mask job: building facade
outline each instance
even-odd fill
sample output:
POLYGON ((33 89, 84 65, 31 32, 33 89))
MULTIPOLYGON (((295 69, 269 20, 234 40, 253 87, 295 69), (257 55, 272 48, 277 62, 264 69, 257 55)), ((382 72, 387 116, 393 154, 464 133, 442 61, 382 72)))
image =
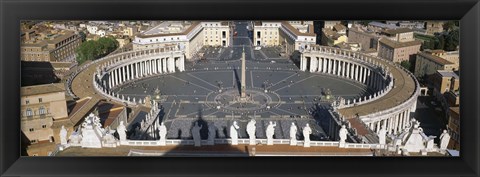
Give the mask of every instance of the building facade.
POLYGON ((21 61, 43 61, 47 62, 54 61, 58 62, 69 61, 74 61, 76 57, 76 49, 81 45, 82 41, 80 36, 71 31, 67 31, 54 35, 48 39, 43 40, 36 42, 28 42, 21 45, 21 61))
POLYGON ((285 46, 285 54, 290 55, 295 51, 303 50, 316 43, 316 35, 313 28, 313 21, 255 21, 254 24, 253 42, 255 46, 276 46, 280 45, 285 46))
POLYGON ((355 27, 350 28, 348 32, 348 42, 354 42, 359 43, 362 51, 370 50, 372 49, 376 51, 378 47, 378 41, 380 37, 376 35, 373 31, 368 31, 365 27, 365 30, 358 26, 353 26, 355 27))
POLYGON ((449 61, 435 55, 432 55, 426 52, 418 52, 416 56, 415 67, 415 71, 414 73, 416 77, 423 77, 428 76, 434 74, 439 70, 453 71, 458 70, 458 65, 455 65, 455 63, 449 61))
POLYGON ((58 84, 48 84, 35 86, 21 87, 21 129, 24 134, 32 146, 27 149, 31 153, 41 155, 47 155, 47 151, 37 151, 34 147, 47 147, 60 140, 55 138, 54 131, 51 127, 54 121, 68 118, 65 94, 65 90, 63 82, 58 84))
POLYGON ((166 21, 136 36, 134 40, 132 41, 134 50, 156 49, 157 48, 173 46, 185 51, 186 58, 189 59, 196 55, 203 46, 217 46, 226 47, 231 45, 231 33, 232 35, 231 23, 226 21, 218 21, 206 22, 192 21, 194 22, 184 21, 180 22, 176 21, 166 21))
POLYGON ((451 138, 449 142, 448 149, 460 150, 460 110, 458 106, 456 107, 452 107, 449 109, 450 115, 449 113, 448 130, 451 136, 451 138))

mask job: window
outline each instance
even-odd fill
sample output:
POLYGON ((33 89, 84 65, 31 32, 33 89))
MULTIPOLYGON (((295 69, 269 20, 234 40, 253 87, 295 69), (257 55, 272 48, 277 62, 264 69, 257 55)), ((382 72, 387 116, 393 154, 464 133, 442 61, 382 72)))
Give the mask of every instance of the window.
POLYGON ((42 125, 42 128, 46 128, 47 126, 46 125, 42 125))
POLYGON ((42 98, 37 99, 39 100, 39 103, 42 103, 42 98))
POLYGON ((29 100, 25 100, 26 104, 29 104, 29 100))
POLYGON ((39 109, 39 114, 42 115, 46 114, 46 110, 42 105, 39 109))
MULTIPOLYGON (((31 143, 36 143, 38 141, 34 140, 30 140, 31 143)), ((34 156, 37 156, 37 154, 34 154, 34 156)))
POLYGON ((33 111, 29 108, 27 108, 26 113, 27 118, 28 117, 33 116, 33 111))
POLYGON ((34 131, 34 128, 30 128, 29 131, 32 132, 34 131))

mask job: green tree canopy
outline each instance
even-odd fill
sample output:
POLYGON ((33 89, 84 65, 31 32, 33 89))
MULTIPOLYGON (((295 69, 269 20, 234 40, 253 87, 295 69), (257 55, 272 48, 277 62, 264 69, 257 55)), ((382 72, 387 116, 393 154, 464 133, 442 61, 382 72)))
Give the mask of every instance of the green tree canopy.
POLYGON ((119 45, 115 38, 111 37, 102 37, 96 41, 92 40, 84 42, 78 47, 76 51, 77 53, 77 62, 80 64, 88 60, 94 60, 102 57, 107 55, 117 49, 119 45))

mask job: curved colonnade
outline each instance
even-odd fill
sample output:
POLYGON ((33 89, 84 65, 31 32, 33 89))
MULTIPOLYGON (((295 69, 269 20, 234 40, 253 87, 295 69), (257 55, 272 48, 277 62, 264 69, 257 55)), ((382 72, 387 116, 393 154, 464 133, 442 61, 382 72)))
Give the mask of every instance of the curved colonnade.
POLYGON ((175 47, 166 47, 164 48, 152 49, 146 50, 126 52, 116 56, 115 58, 107 62, 103 65, 97 68, 97 71, 93 75, 94 87, 96 91, 100 93, 105 97, 109 98, 115 101, 127 104, 129 106, 133 106, 138 104, 145 103, 145 100, 137 100, 134 98, 126 97, 113 92, 112 90, 125 84, 141 79, 158 75, 185 71, 185 59, 184 52, 175 47))
POLYGON ((336 112, 340 115, 343 120, 347 119, 358 118, 363 122, 366 127, 375 132, 379 131, 381 126, 385 126, 388 133, 396 134, 407 127, 410 119, 410 113, 415 112, 417 100, 420 90, 418 82, 413 75, 407 70, 395 63, 376 57, 357 52, 350 51, 337 48, 322 46, 314 46, 302 52, 300 64, 300 70, 312 72, 317 72, 347 79, 364 84, 375 92, 374 93, 350 100, 343 100, 342 98, 336 106, 336 112))
MULTIPOLYGON (((388 132, 396 134, 408 126, 411 112, 415 112, 417 99, 420 90, 418 82, 412 74, 397 64, 386 60, 360 53, 330 47, 320 46, 315 46, 303 51, 301 57, 300 70, 304 71, 317 72, 347 79, 364 84, 371 89, 375 93, 350 100, 341 100, 335 109, 343 119, 348 119, 357 117, 369 128, 374 131, 378 132, 382 125, 386 126, 388 132)), ((146 101, 144 100, 135 100, 135 98, 125 97, 111 91, 112 89, 133 81, 148 77, 180 71, 181 72, 185 70, 185 60, 183 51, 175 47, 162 48, 147 50, 126 52, 113 56, 114 57, 99 67, 93 76, 95 90, 104 96, 118 102, 124 103, 129 106, 133 106, 146 101)))

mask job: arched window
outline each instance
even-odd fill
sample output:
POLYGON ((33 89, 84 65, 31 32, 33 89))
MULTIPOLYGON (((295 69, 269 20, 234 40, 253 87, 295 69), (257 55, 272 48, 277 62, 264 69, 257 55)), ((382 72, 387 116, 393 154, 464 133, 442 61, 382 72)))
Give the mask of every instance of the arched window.
POLYGON ((33 112, 32 109, 28 108, 26 110, 26 116, 33 116, 33 112))
POLYGON ((46 110, 42 105, 39 109, 39 114, 42 115, 46 114, 46 110))

